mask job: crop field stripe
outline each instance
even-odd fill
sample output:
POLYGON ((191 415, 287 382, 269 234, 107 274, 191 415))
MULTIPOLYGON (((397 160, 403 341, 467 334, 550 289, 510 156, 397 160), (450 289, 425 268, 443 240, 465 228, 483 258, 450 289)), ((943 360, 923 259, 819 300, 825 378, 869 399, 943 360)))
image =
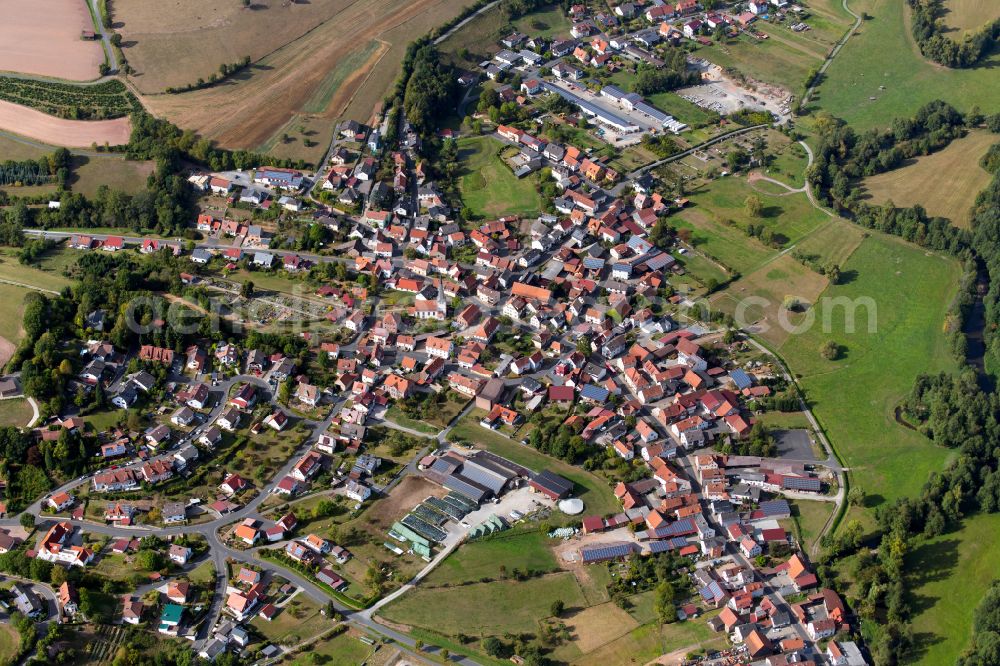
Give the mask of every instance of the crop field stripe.
POLYGON ((362 50, 349 53, 327 76, 310 99, 303 107, 303 111, 310 113, 321 113, 327 110, 330 103, 341 84, 354 72, 363 69, 376 50, 388 50, 389 45, 378 40, 371 40, 362 50))

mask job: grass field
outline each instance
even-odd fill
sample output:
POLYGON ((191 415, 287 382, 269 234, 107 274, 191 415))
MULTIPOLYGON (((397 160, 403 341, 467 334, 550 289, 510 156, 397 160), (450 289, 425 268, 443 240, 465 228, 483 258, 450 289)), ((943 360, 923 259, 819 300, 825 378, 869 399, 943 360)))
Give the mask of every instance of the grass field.
POLYGON ((821 108, 845 120, 858 132, 873 126, 888 126, 893 118, 912 115, 922 104, 935 99, 946 100, 960 110, 966 111, 976 105, 984 109, 1000 108, 1000 86, 996 85, 995 67, 1000 66, 1000 52, 994 52, 977 67, 969 69, 949 69, 930 62, 923 58, 913 41, 906 3, 895 0, 853 0, 850 5, 855 13, 865 12, 870 16, 833 61, 811 107, 821 108), (872 53, 892 53, 892 58, 873 58, 872 53))
POLYGON ((514 20, 513 24, 516 29, 532 36, 539 35, 546 38, 565 38, 572 27, 572 23, 558 3, 514 20))
POLYGON ((931 471, 940 470, 950 454, 922 436, 895 423, 894 410, 919 373, 955 369, 941 325, 957 286, 960 268, 955 261, 928 252, 894 238, 876 234, 865 239, 844 264, 845 282, 828 288, 822 296, 873 300, 875 308, 858 307, 852 334, 843 308, 821 307, 814 326, 804 333, 788 336, 780 352, 803 387, 814 413, 851 470, 854 481, 874 497, 890 500, 917 493, 931 471), (844 350, 841 359, 829 362, 819 355, 819 347, 828 339, 837 342, 844 350), (868 330, 869 314, 875 312, 875 331, 868 330), (823 311, 829 312, 829 332, 824 332, 823 311))
POLYGON ((458 421, 450 433, 453 439, 490 451, 535 471, 539 471, 546 468, 574 482, 578 487, 576 491, 585 504, 587 513, 605 515, 619 510, 619 505, 607 482, 584 469, 547 456, 528 446, 519 444, 500 433, 481 427, 478 422, 485 414, 484 410, 474 409, 458 421))
POLYGON ((478 581, 484 577, 499 578, 499 565, 505 566, 509 574, 516 568, 521 570, 548 571, 556 567, 556 559, 550 547, 551 540, 540 532, 534 531, 509 536, 501 535, 491 539, 464 544, 457 551, 442 562, 422 583, 427 586, 454 585, 478 581))
POLYGON ((72 280, 62 275, 63 267, 69 262, 73 261, 77 258, 71 250, 58 249, 45 255, 36 266, 26 266, 19 263, 16 254, 16 250, 8 248, 0 248, 0 280, 9 280, 53 291, 58 291, 72 284, 72 280))
POLYGON ((878 204, 891 201, 898 206, 922 205, 932 215, 950 218, 957 226, 968 227, 970 210, 978 193, 984 189, 990 180, 990 174, 979 166, 979 160, 993 144, 1000 140, 997 136, 984 130, 979 130, 953 142, 944 149, 933 154, 917 158, 904 167, 868 178, 863 181, 864 189, 870 199, 878 204))
POLYGON ((330 638, 325 638, 309 646, 305 651, 294 658, 290 663, 296 666, 309 666, 319 663, 328 666, 355 666, 366 662, 366 658, 372 653, 373 648, 359 640, 361 634, 354 631, 344 631, 330 638))
POLYGON ((574 666, 604 666, 622 663, 621 655, 627 654, 632 659, 628 663, 640 664, 647 663, 662 655, 679 651, 681 658, 687 651, 716 649, 724 647, 727 643, 724 635, 712 632, 705 620, 713 615, 709 614, 693 620, 663 625, 653 623, 643 625, 612 641, 592 651, 573 660, 574 666))
MULTIPOLYGON (((167 5, 146 3, 141 0, 124 0, 115 4, 115 20, 123 22, 126 56, 139 73, 134 79, 151 111, 183 127, 190 128, 228 148, 258 148, 271 142, 289 123, 308 124, 318 145, 329 127, 343 116, 366 122, 395 79, 407 44, 457 13, 467 4, 466 0, 421 0, 403 5, 387 0, 359 3, 348 0, 315 0, 309 3, 257 3, 245 10, 237 3, 208 7, 194 0, 175 0, 167 5), (189 84, 218 70, 220 64, 234 62, 249 54, 253 66, 210 88, 178 94, 157 94, 168 86, 189 84), (372 52, 360 67, 335 73, 340 63, 369 48, 373 40, 389 46, 372 52), (322 111, 311 115, 304 108, 318 108, 321 101, 327 101, 322 111)), ((323 154, 319 145, 308 151, 302 143, 271 145, 276 154, 291 149, 313 156, 323 154)))
POLYGON ((804 186, 804 175, 808 162, 804 148, 797 143, 792 143, 783 135, 772 131, 767 134, 768 145, 776 154, 773 161, 768 167, 766 175, 796 188, 804 186))
POLYGON ((710 301, 715 305, 736 317, 738 325, 754 332, 779 349, 789 336, 789 331, 782 321, 797 327, 808 314, 790 313, 783 308, 785 296, 796 297, 801 303, 814 304, 828 285, 828 280, 785 253, 757 270, 742 277, 710 301))
POLYGON ((796 250, 803 255, 813 257, 822 265, 833 263, 843 266, 862 241, 866 232, 859 227, 843 220, 835 220, 835 222, 817 229, 814 233, 803 239, 796 245, 796 250))
POLYGON ((536 192, 533 175, 518 179, 496 154, 503 144, 493 137, 481 136, 460 139, 458 143, 461 171, 460 188, 463 202, 477 215, 491 217, 515 214, 537 214, 542 208, 541 196, 536 192))
POLYGON ((716 220, 710 213, 700 207, 686 210, 670 219, 673 226, 680 230, 687 229, 690 233, 689 241, 697 250, 718 261, 729 269, 744 272, 750 271, 774 255, 775 251, 746 236, 739 228, 727 226, 716 220))
POLYGON ((386 411, 385 418, 399 425, 428 434, 435 434, 440 430, 432 426, 419 420, 411 418, 402 412, 397 405, 393 405, 386 411))
POLYGON ((678 228, 690 230, 692 245, 724 265, 745 274, 752 272, 777 253, 777 249, 765 245, 743 232, 747 224, 762 224, 773 232, 776 240, 784 248, 827 222, 828 216, 813 207, 804 193, 769 194, 753 189, 742 176, 716 180, 707 187, 688 195, 693 205, 671 218, 678 228), (751 218, 744 209, 744 199, 753 194, 759 197, 763 205, 763 217, 751 218))
POLYGON ((907 560, 909 590, 915 615, 912 624, 915 641, 918 647, 910 662, 931 666, 956 663, 957 658, 967 646, 971 636, 973 612, 1000 567, 1000 549, 995 547, 996 537, 1000 529, 1000 514, 976 514, 965 519, 960 530, 915 545, 907 560))
MULTIPOLYGON (((134 193, 145 189, 147 176, 154 170, 154 164, 150 161, 130 161, 118 156, 87 156, 76 154, 73 158, 72 172, 69 181, 70 189, 91 198, 102 183, 112 188, 134 193)), ((0 160, 16 160, 35 159, 50 154, 55 148, 30 144, 0 135, 0 160)), ((19 187, 8 186, 0 188, 12 195, 31 196, 45 192, 55 193, 57 187, 53 183, 39 186, 19 187)))
POLYGON ((811 427, 807 417, 803 412, 787 412, 769 411, 757 415, 758 420, 764 422, 768 427, 776 429, 807 429, 811 427))
POLYGON ((678 258, 678 263, 684 267, 685 271, 702 284, 706 284, 713 280, 718 284, 728 279, 729 274, 710 259, 699 254, 689 253, 678 258))
POLYGON ((507 632, 537 632, 539 620, 549 616, 552 602, 561 599, 568 608, 579 608, 585 605, 584 596, 572 573, 563 572, 516 582, 479 583, 450 588, 418 588, 385 606, 381 613, 388 620, 410 626, 421 627, 452 635, 460 633, 477 636, 501 635, 507 632))
POLYGON ((9 426, 22 427, 26 426, 33 416, 33 411, 26 399, 21 398, 19 399, 9 399, 0 401, 0 427, 5 426, 9 426))
POLYGON ((0 135, 0 155, 4 160, 12 160, 17 161, 27 159, 35 159, 51 153, 55 148, 53 147, 45 147, 37 145, 33 142, 29 142, 4 135, 0 135))
POLYGON ((497 42, 502 36, 502 32, 506 24, 500 11, 488 11, 475 17, 460 29, 456 31, 441 43, 439 47, 443 53, 450 56, 454 64, 469 67, 474 62, 478 62, 478 58, 471 58, 471 61, 463 61, 459 55, 464 49, 474 56, 490 56, 502 49, 497 42))
POLYGON ((835 504, 830 502, 799 500, 789 501, 792 509, 792 522, 794 526, 794 531, 802 547, 806 552, 810 552, 827 521, 835 509, 835 504))
POLYGON ((199 565, 188 574, 188 578, 192 583, 201 584, 210 584, 215 578, 215 569, 212 560, 207 560, 199 565))
POLYGON ((702 108, 682 98, 674 93, 668 92, 654 94, 647 97, 648 101, 657 108, 671 115, 692 127, 710 124, 718 120, 718 114, 702 108))
POLYGON ((317 603, 300 594, 293 598, 274 619, 269 622, 259 617, 255 617, 250 624, 265 637, 267 641, 284 645, 291 645, 317 635, 331 626, 331 621, 319 613, 320 609, 317 603))
POLYGON ((70 180, 71 190, 92 198, 101 184, 106 185, 112 189, 122 190, 133 194, 146 189, 148 175, 154 172, 155 164, 151 161, 131 161, 118 157, 96 157, 74 156, 73 175, 70 180))
POLYGON ((617 158, 610 163, 612 167, 621 172, 629 172, 650 163, 655 162, 658 158, 655 153, 640 144, 638 144, 624 149, 617 158))
POLYGON ((947 0, 944 4, 946 12, 943 18, 944 24, 959 34, 949 36, 960 39, 970 33, 976 32, 986 24, 1000 16, 1000 6, 993 0, 947 0))
POLYGON ((20 637, 16 631, 9 623, 0 624, 0 663, 11 663, 18 653, 20 645, 20 637))
POLYGON ((0 303, 4 304, 0 311, 4 315, 0 317, 0 337, 15 345, 19 342, 24 333, 22 325, 24 307, 23 305, 24 297, 32 290, 0 283, 0 303))

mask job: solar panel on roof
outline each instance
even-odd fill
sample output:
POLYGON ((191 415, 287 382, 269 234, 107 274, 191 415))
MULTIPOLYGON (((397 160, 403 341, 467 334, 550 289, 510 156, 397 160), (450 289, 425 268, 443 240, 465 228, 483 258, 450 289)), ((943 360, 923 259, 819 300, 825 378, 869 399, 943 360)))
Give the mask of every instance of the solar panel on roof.
POLYGON ((675 263, 675 259, 671 255, 661 252, 645 260, 647 267, 652 270, 657 270, 665 266, 675 263))
POLYGON ((686 541, 682 539, 680 541, 680 545, 677 544, 675 539, 665 540, 653 541, 649 543, 650 553, 655 554, 677 549, 686 545, 686 541))
POLYGON ((801 477, 783 476, 782 481, 783 487, 796 490, 821 491, 821 483, 819 479, 806 477, 801 477))
POLYGON ((790 507, 786 500, 769 500, 771 501, 760 502, 759 509, 764 516, 769 517, 777 515, 790 515, 790 507))
POLYGON ((584 563, 594 562, 625 557, 631 555, 634 551, 633 545, 629 543, 624 544, 620 544, 581 549, 581 555, 584 563))
POLYGON ((737 388, 741 390, 748 388, 752 385, 752 381, 748 374, 743 369, 734 369, 729 374, 737 388))
POLYGON ((688 519, 683 519, 670 524, 664 527, 658 528, 655 532, 657 536, 666 537, 671 537, 684 534, 688 534, 696 531, 692 520, 688 519))
POLYGON ((673 117, 643 102, 639 102, 633 107, 638 111, 644 113, 662 124, 666 123, 674 119, 673 117))
POLYGON ((602 402, 607 399, 609 392, 608 390, 602 387, 590 384, 587 384, 581 390, 581 398, 602 402))

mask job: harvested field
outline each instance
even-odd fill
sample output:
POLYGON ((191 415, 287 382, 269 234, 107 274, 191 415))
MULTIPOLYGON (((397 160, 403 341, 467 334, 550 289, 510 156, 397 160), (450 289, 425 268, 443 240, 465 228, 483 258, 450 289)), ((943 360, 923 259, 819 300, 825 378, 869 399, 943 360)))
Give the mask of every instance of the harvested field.
POLYGON ((712 299, 712 303, 723 311, 736 316, 739 324, 755 332, 778 349, 790 334, 790 330, 808 320, 805 314, 787 312, 783 307, 785 296, 791 296, 812 307, 828 285, 828 279, 812 271, 788 255, 781 255, 768 264, 738 280, 712 299))
POLYGON ((609 602, 607 603, 570 613, 565 622, 573 637, 574 644, 582 653, 586 654, 619 638, 637 627, 638 623, 630 614, 609 602))
POLYGON ((158 2, 143 0, 115 0, 112 9, 116 29, 123 37, 123 52, 137 72, 133 79, 138 88, 145 94, 162 92, 169 87, 181 87, 217 72, 220 64, 236 62, 249 55, 252 61, 257 61, 299 38, 352 5, 357 0, 313 0, 307 3, 290 3, 279 0, 256 0, 250 8, 243 8, 242 3, 225 0, 165 0, 158 2))
POLYGON ((998 139, 994 134, 982 130, 971 132, 968 136, 954 141, 943 150, 910 161, 906 166, 865 179, 864 187, 869 199, 877 203, 884 203, 891 200, 897 206, 922 205, 930 215, 948 217, 959 227, 967 227, 969 223, 969 211, 977 195, 989 183, 990 174, 980 167, 979 160, 998 139), (948 174, 948 178, 941 178, 942 174, 948 174))
POLYGON ((960 39, 966 35, 976 32, 988 22, 1000 17, 1000 5, 994 0, 945 0, 944 5, 946 11, 943 17, 944 24, 959 34, 952 34, 951 37, 960 39))
POLYGON ((94 30, 93 22, 85 0, 0 0, 0 14, 4 19, 0 24, 0 70, 79 81, 93 80, 99 76, 99 66, 104 60, 104 52, 100 40, 81 40, 81 30, 94 30))
POLYGON ((0 129, 9 131, 57 146, 76 147, 89 147, 93 144, 123 145, 129 142, 131 125, 129 118, 94 121, 80 121, 57 118, 33 109, 4 101, 0 101, 0 129))
POLYGON ((75 156, 73 172, 70 182, 71 189, 89 197, 95 196, 100 185, 106 185, 115 190, 121 190, 133 194, 146 189, 147 178, 155 169, 155 163, 151 161, 131 161, 118 156, 103 156, 97 157, 75 156))
MULTIPOLYGON (((313 130, 321 119, 329 124, 344 116, 366 121, 397 75, 404 50, 409 42, 461 11, 467 0, 419 0, 402 6, 391 0, 377 0, 362 3, 315 0, 310 4, 279 7, 275 0, 257 3, 268 8, 250 11, 219 9, 217 16, 195 9, 183 17, 161 17, 172 7, 201 5, 190 0, 178 0, 153 7, 140 0, 121 0, 115 10, 127 43, 126 55, 142 74, 134 80, 143 92, 156 92, 171 84, 185 84, 216 71, 221 62, 233 62, 248 54, 255 62, 249 69, 212 88, 175 95, 148 95, 144 100, 152 112, 186 128, 190 128, 228 148, 269 147, 282 152, 272 139, 297 119, 315 120, 313 130), (238 36, 229 43, 254 43, 254 35, 262 35, 250 53, 223 53, 214 57, 194 42, 224 40, 225 34, 238 36), (170 68, 184 71, 172 82, 152 70, 159 53, 182 51, 189 43, 195 56, 185 54, 181 63, 169 57, 170 68), (290 11, 314 18, 313 29, 303 34, 306 23, 298 22, 299 34, 290 34, 282 24, 290 11), (361 63, 350 73, 339 66, 345 59, 361 63), (192 14, 202 29, 193 31, 185 28, 192 14), (211 63, 206 71, 196 70, 196 64, 211 63)), ((318 145, 310 153, 314 161, 327 146, 318 145)))

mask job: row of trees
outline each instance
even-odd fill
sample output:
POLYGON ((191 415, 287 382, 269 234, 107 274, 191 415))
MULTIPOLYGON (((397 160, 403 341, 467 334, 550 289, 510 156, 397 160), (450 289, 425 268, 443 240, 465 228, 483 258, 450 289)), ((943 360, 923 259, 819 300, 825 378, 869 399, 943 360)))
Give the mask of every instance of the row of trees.
POLYGON ((68 184, 71 155, 67 149, 59 148, 51 154, 34 160, 15 161, 9 160, 0 163, 0 185, 36 185, 48 183, 54 180, 63 188, 68 184))
POLYGON ((211 87, 222 81, 247 68, 251 65, 251 60, 250 56, 245 56, 240 60, 233 63, 224 63, 220 65, 218 73, 212 73, 207 80, 203 78, 198 78, 196 82, 182 87, 166 87, 165 92, 169 94, 174 94, 211 87))
POLYGON ((974 33, 957 42, 946 35, 948 28, 940 18, 946 12, 942 0, 908 0, 911 9, 913 35, 923 55, 936 63, 953 68, 968 68, 976 66, 983 57, 992 51, 1000 39, 1000 19, 993 20, 974 33))

